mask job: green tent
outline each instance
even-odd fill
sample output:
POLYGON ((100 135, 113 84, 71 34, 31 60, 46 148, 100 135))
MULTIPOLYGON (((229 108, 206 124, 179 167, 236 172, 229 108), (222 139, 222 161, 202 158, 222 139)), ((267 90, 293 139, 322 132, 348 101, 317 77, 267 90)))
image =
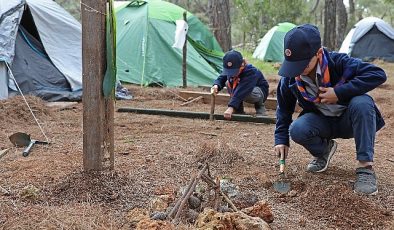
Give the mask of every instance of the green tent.
POLYGON ((253 53, 253 57, 264 61, 275 62, 283 62, 284 58, 283 52, 284 46, 284 37, 287 32, 296 26, 292 23, 284 22, 285 23, 280 23, 272 28, 266 33, 257 47, 253 53))
MULTIPOLYGON (((116 49, 117 57, 117 78, 124 82, 146 85, 158 83, 168 86, 182 86, 182 49, 174 48, 172 46, 175 40, 176 20, 182 20, 185 10, 178 6, 168 2, 160 0, 150 0, 148 1, 133 1, 124 3, 117 3, 116 7, 117 33, 117 45, 116 49)), ((198 18, 187 12, 187 21, 189 28, 187 36, 187 82, 188 86, 211 85, 213 81, 221 70, 223 53, 218 43, 212 34, 208 29, 198 18)))

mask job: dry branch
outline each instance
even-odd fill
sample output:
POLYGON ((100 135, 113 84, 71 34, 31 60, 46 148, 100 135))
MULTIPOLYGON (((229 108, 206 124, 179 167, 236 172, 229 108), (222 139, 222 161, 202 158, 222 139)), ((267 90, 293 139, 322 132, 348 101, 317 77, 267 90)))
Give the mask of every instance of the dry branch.
POLYGON ((208 164, 205 164, 203 168, 200 171, 196 177, 192 185, 186 195, 182 200, 175 216, 174 220, 175 224, 182 210, 189 198, 192 194, 196 186, 199 179, 201 179, 201 177, 205 171, 208 167, 208 164))
POLYGON ((182 103, 181 106, 184 106, 189 104, 200 100, 203 99, 203 96, 199 96, 189 101, 182 103))

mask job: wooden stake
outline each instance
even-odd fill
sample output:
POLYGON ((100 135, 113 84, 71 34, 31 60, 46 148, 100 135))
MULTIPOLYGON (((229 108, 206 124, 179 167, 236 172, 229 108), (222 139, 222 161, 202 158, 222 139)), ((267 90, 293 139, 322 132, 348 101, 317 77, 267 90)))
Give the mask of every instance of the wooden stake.
POLYGON ((105 99, 103 93, 103 81, 106 70, 106 0, 81 0, 82 29, 82 43, 83 85, 83 165, 85 171, 98 171, 106 169, 113 169, 114 165, 114 135, 113 131, 114 115, 114 104, 113 99, 105 99))

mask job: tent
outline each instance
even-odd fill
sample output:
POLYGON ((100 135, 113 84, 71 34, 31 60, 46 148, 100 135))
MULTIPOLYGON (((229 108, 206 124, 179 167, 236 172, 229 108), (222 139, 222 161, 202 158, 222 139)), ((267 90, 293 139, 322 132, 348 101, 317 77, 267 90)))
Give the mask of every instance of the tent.
POLYGON ((284 58, 283 52, 284 48, 284 38, 286 33, 297 25, 291 23, 285 22, 277 25, 273 27, 266 33, 253 53, 253 57, 264 61, 273 62, 283 62, 284 58))
POLYGON ((394 62, 394 29, 387 23, 381 19, 373 17, 368 17, 359 21, 349 32, 345 38, 340 48, 339 52, 346 53, 353 57, 359 58, 366 61, 370 61, 378 58, 387 61, 394 62))
MULTIPOLYGON (((117 25, 117 78, 124 82, 146 85, 155 84, 170 86, 182 86, 182 49, 174 48, 172 46, 175 40, 176 20, 183 20, 183 14, 186 10, 178 6, 168 2, 160 0, 152 0, 148 1, 115 2, 117 25)), ((213 81, 221 70, 223 53, 217 41, 208 29, 198 18, 187 12, 188 31, 187 36, 187 82, 188 86, 211 85, 213 81)))
POLYGON ((81 98, 82 80, 81 27, 80 23, 56 3, 51 0, 2 0, 0 3, 0 73, 0 99, 5 99, 13 95, 18 94, 17 86, 12 79, 13 76, 24 94, 28 94, 37 96, 49 101, 64 100, 77 100, 81 98))

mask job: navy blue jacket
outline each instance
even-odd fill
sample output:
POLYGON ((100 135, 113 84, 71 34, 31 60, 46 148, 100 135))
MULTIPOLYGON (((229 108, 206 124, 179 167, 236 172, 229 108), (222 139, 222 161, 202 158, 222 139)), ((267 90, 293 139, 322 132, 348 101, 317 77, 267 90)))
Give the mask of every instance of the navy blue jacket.
MULTIPOLYGON (((352 98, 356 96, 362 95, 372 90, 386 81, 386 74, 382 69, 374 65, 367 63, 355 58, 352 58, 345 54, 333 52, 329 52, 328 65, 330 76, 331 85, 335 85, 339 81, 344 74, 350 76, 344 84, 334 88, 334 90, 338 98, 338 104, 347 105, 352 98)), ((300 115, 312 112, 317 113, 321 113, 317 108, 313 102, 310 102, 304 99, 300 93, 295 82, 295 78, 281 77, 277 90, 277 104, 276 118, 277 118, 275 134, 275 145, 282 144, 289 146, 289 127, 292 121, 292 115, 294 112, 297 100, 299 105, 303 109, 300 115)), ((375 104, 377 130, 383 127, 385 123, 378 109, 375 104)))
MULTIPOLYGON (((254 87, 256 86, 260 88, 264 94, 265 98, 263 100, 265 101, 268 95, 268 91, 269 87, 268 83, 261 72, 261 71, 256 68, 251 64, 247 64, 244 69, 239 76, 239 82, 235 89, 231 98, 227 106, 239 109, 241 104, 248 95, 252 92, 254 87)), ((214 85, 218 85, 218 89, 219 91, 223 89, 227 81, 233 82, 231 76, 221 75, 214 81, 214 85)), ((231 89, 228 88, 229 93, 231 94, 231 89)))

